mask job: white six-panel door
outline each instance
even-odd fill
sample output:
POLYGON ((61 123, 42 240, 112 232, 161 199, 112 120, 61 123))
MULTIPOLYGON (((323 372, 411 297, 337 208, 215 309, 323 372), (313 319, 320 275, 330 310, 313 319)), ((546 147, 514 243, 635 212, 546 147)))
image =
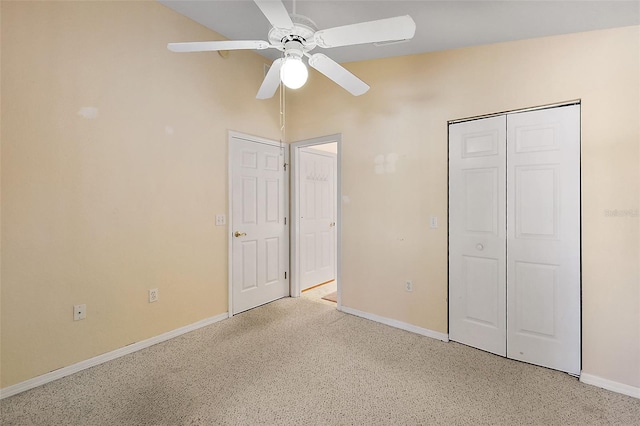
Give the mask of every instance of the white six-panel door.
POLYGON ((335 279, 335 214, 336 158, 335 154, 307 148, 302 148, 299 154, 300 170, 299 174, 300 186, 299 192, 300 232, 300 274, 301 290, 335 279))
POLYGON ((449 257, 450 315, 450 339, 501 355, 574 374, 580 372, 580 117, 579 105, 518 113, 450 125, 449 257))
POLYGON ((580 374, 580 106, 574 105, 563 107, 508 115, 507 120, 507 212, 507 245, 508 249, 507 274, 508 289, 507 302, 507 357, 575 374, 580 374))
POLYGON ((506 301, 505 186, 506 116, 500 116, 461 123, 450 126, 449 179, 449 264, 450 296, 449 329, 450 339, 464 343, 502 356, 506 356, 506 301))
POLYGON ((283 168, 284 162, 284 147, 231 136, 229 144, 230 153, 232 218, 231 222, 232 258, 231 263, 232 313, 235 314, 289 295, 289 285, 285 275, 288 270, 288 233, 285 218, 288 207, 286 193, 286 176, 283 168))

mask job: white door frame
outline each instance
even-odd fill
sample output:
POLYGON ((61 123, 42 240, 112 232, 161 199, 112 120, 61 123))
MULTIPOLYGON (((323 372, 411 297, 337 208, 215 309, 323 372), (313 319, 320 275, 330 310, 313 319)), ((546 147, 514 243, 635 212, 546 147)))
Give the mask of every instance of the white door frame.
MULTIPOLYGON (((233 200, 232 177, 233 168, 232 167, 231 144, 234 138, 267 145, 281 147, 283 148, 284 159, 283 164, 288 163, 289 157, 289 150, 287 145, 278 141, 229 130, 228 133, 227 154, 228 178, 228 209, 227 214, 228 264, 228 317, 234 316, 232 299, 233 295, 233 231, 233 200)), ((285 238, 285 256, 290 259, 290 252, 289 239, 285 238)), ((283 172, 285 188, 289 188, 289 173, 283 172)), ((289 195, 287 189, 284 191, 285 205, 289 205, 289 195)), ((290 227, 287 223, 285 231, 290 233, 290 227)))
POLYGON ((290 212, 291 226, 289 227, 290 233, 290 247, 291 261, 290 265, 291 277, 290 283, 291 293, 291 297, 300 297, 301 293, 300 276, 300 246, 299 242, 300 224, 298 218, 300 213, 299 210, 299 149, 304 148, 331 143, 337 143, 336 167, 336 205, 336 263, 337 303, 337 309, 341 310, 342 305, 341 286, 341 231, 342 227, 341 223, 341 164, 342 134, 335 134, 326 136, 294 142, 290 144, 291 150, 291 197, 290 212))

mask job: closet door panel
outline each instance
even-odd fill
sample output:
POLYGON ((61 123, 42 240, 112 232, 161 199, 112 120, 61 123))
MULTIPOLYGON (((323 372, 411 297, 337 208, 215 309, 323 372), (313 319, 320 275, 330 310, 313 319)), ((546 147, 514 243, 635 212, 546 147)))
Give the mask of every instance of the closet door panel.
POLYGON ((579 105, 507 115, 507 357, 575 374, 580 373, 580 120, 579 105))
POLYGON ((503 356, 506 356, 506 325, 505 308, 506 304, 505 225, 505 160, 506 118, 501 116, 450 125, 449 152, 450 160, 449 173, 449 339, 503 356))

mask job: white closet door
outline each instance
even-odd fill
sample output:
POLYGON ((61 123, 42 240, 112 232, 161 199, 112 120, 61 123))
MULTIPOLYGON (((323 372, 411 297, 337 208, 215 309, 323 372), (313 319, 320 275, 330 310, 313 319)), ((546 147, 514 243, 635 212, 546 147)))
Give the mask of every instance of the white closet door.
POLYGON ((507 190, 507 284, 507 331, 507 357, 575 374, 580 373, 580 110, 578 105, 513 114, 507 116, 507 161, 508 167, 507 190))
POLYGON ((453 340, 500 355, 506 356, 506 308, 505 188, 506 182, 505 161, 506 120, 505 116, 494 117, 455 124, 449 127, 449 290, 449 338, 453 340))

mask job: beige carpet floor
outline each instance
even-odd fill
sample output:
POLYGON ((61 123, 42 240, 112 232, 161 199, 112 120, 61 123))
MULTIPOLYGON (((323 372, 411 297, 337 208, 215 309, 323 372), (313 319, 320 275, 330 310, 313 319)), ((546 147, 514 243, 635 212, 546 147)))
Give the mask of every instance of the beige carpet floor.
POLYGON ((333 306, 302 298, 286 298, 146 349, 0 401, 0 425, 11 425, 314 425, 525 424, 589 425, 593 424, 640 425, 640 400, 582 384, 566 374, 502 358, 455 343, 445 343, 338 312, 333 306))

